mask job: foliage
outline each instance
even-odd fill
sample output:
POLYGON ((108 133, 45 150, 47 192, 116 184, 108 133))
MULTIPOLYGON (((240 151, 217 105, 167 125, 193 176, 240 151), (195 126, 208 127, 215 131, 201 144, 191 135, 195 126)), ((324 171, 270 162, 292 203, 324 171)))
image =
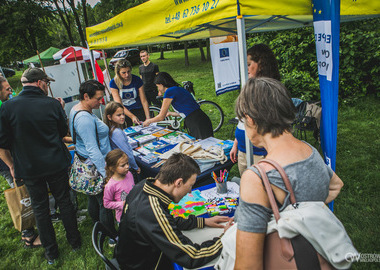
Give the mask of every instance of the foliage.
POLYGON ((18 60, 28 53, 26 52, 32 52, 35 54, 36 50, 41 47, 50 47, 50 39, 48 34, 48 30, 52 14, 50 8, 45 5, 45 1, 40 1, 36 2, 32 1, 18 1, 6 0, 0 2, 0 26, 2 38, 0 40, 0 64, 7 64, 12 61, 18 60))
MULTIPOLYGON (((377 27, 380 22, 380 18, 357 22, 349 22, 341 24, 340 42, 340 69, 339 94, 340 100, 346 103, 354 101, 356 98, 375 93, 379 96, 380 81, 378 79, 380 72, 380 67, 378 64, 380 61, 380 36, 377 27)), ((292 96, 307 100, 320 99, 320 96, 313 27, 308 27, 299 29, 265 33, 251 34, 247 41, 247 48, 257 43, 264 43, 269 45, 274 52, 279 62, 280 70, 282 81, 291 92, 292 96)))
MULTIPOLYGON (((380 131, 380 100, 372 97, 358 99, 357 103, 352 106, 341 105, 339 109, 336 171, 345 184, 341 193, 335 201, 335 213, 344 225, 359 252, 380 254, 380 249, 378 244, 380 207, 376 200, 380 182, 375 180, 380 179, 380 158, 378 154, 380 150, 380 141, 378 135, 380 131)), ((79 226, 83 242, 82 248, 74 253, 65 239, 65 232, 61 222, 54 225, 59 245, 60 257, 55 267, 49 266, 43 256, 43 249, 25 250, 20 242, 20 233, 14 229, 3 194, 1 194, 7 185, 6 181, 0 176, 0 228, 2 235, 0 242, 0 269, 50 269, 54 268, 67 269, 104 269, 104 265, 93 249, 91 242, 92 223, 89 215, 79 226)), ((159 65, 160 71, 165 71, 170 73, 177 82, 188 80, 193 82, 196 93, 196 97, 211 100, 219 104, 223 109, 226 119, 222 129, 214 135, 219 139, 234 139, 234 125, 228 124, 228 120, 234 117, 234 102, 238 95, 238 91, 229 92, 216 97, 211 64, 211 62, 201 62, 199 48, 189 49, 190 66, 184 67, 184 51, 165 52, 165 60, 159 60, 159 52, 151 54, 151 61, 159 65)), ((353 268, 359 270, 378 269, 378 263, 356 263, 353 268)), ((81 209, 86 208, 86 197, 80 193, 78 196, 81 209)), ((18 72, 11 82, 12 86, 20 81, 21 72, 18 72)), ((230 176, 239 176, 237 166, 233 166, 230 176)), ((308 134, 308 140, 311 144, 314 140, 312 135, 308 134)), ((138 69, 136 65, 133 69, 133 74, 138 74, 138 69)))

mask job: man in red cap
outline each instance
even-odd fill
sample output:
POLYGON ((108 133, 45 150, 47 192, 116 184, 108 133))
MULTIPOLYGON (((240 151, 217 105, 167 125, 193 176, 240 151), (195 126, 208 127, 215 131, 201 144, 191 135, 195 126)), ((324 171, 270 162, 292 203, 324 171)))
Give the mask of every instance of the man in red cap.
POLYGON ((45 256, 49 264, 53 264, 58 257, 58 247, 54 230, 49 214, 49 202, 47 186, 48 185, 60 209, 62 219, 66 232, 67 240, 75 251, 81 246, 81 240, 77 225, 76 216, 73 205, 70 200, 68 178, 68 168, 70 164, 70 155, 62 140, 67 133, 68 129, 66 116, 63 110, 63 102, 47 96, 49 83, 55 80, 38 68, 29 68, 23 74, 21 80, 24 90, 17 96, 4 103, 0 109, 0 157, 8 166, 14 178, 23 180, 29 192, 42 244, 45 249, 45 256))

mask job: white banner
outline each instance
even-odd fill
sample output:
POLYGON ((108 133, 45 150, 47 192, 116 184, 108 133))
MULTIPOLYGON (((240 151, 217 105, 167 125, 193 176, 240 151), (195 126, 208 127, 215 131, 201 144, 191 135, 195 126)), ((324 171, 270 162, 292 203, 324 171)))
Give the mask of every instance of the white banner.
POLYGON ((210 38, 210 48, 214 78, 216 94, 219 95, 231 91, 235 90, 240 88, 240 80, 239 65, 238 48, 237 35, 227 36, 214 38, 210 38))
POLYGON ((56 82, 51 82, 50 86, 53 93, 54 97, 60 97, 64 99, 70 97, 74 96, 79 95, 79 90, 80 82, 83 82, 85 80, 81 66, 82 65, 78 61, 79 73, 80 78, 78 78, 78 74, 77 67, 75 62, 70 62, 70 63, 45 67, 45 71, 48 76, 53 78, 56 82))
POLYGON ((316 46, 316 50, 318 65, 318 71, 319 75, 326 76, 328 81, 331 81, 332 73, 332 44, 331 25, 331 21, 315 21, 314 24, 315 38, 316 46))

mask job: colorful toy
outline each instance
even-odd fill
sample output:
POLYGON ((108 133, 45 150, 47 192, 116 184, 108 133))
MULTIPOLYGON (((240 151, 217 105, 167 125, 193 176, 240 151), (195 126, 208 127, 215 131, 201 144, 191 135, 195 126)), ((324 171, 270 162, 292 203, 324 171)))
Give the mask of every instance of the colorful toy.
POLYGON ((206 202, 205 206, 210 216, 223 215, 230 214, 230 213, 235 211, 238 204, 238 199, 227 197, 223 198, 215 198, 210 200, 206 202))
POLYGON ((186 218, 190 215, 193 215, 198 216, 207 213, 206 207, 205 206, 206 200, 202 197, 200 192, 199 190, 195 190, 188 194, 184 197, 182 199, 178 204, 172 203, 168 206, 168 210, 169 209, 171 214, 175 217, 181 217, 186 218))

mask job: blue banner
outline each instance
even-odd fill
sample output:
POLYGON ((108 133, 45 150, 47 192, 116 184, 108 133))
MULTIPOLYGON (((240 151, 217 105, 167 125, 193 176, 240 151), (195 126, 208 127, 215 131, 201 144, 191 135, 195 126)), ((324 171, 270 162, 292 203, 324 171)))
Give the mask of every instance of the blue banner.
MULTIPOLYGON (((335 171, 336 159, 337 130, 338 108, 339 69, 339 45, 340 23, 340 0, 313 0, 313 14, 315 38, 317 55, 319 77, 321 96, 322 111, 321 124, 321 140, 324 158, 326 163, 335 171)), ((329 206, 333 211, 333 202, 329 206)))

